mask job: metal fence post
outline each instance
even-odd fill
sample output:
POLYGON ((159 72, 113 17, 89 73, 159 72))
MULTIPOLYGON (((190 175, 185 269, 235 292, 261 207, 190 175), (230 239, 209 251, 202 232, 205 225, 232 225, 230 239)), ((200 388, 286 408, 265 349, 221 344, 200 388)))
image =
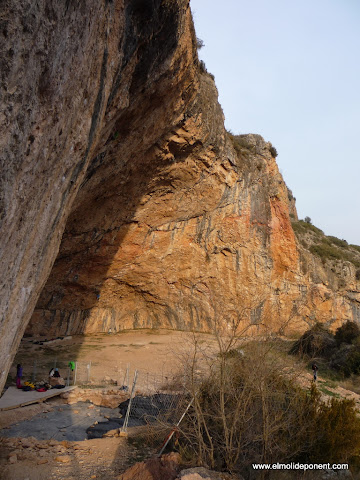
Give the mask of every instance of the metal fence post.
POLYGON ((127 365, 126 370, 124 378, 124 383, 123 381, 124 386, 128 387, 129 385, 129 373, 130 365, 128 362, 127 365))
POLYGON ((90 379, 91 363, 91 362, 91 360, 89 364, 87 364, 87 380, 89 383, 90 379))
POLYGON ((133 383, 131 393, 127 410, 125 418, 123 425, 121 429, 122 432, 126 432, 127 430, 128 422, 131 408, 132 400, 134 396, 135 392, 135 388, 137 380, 138 371, 136 370, 135 370, 133 383))
POLYGON ((77 371, 77 362, 75 362, 75 367, 74 376, 73 385, 77 384, 76 383, 77 371))
POLYGON ((36 373, 36 360, 34 360, 33 369, 32 382, 35 383, 36 373))

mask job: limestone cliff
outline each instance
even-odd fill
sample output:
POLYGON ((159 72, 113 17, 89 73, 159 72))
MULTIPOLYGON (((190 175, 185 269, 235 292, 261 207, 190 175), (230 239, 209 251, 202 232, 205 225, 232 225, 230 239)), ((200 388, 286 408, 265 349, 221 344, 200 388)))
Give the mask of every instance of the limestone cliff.
POLYGON ((311 326, 318 319, 334 329, 347 319, 360 323, 360 247, 356 245, 350 245, 345 241, 332 236, 327 236, 319 229, 310 223, 303 221, 293 221, 292 225, 297 237, 300 256, 301 273, 312 290, 312 294, 307 299, 306 305, 301 308, 311 326))
POLYGON ((240 319, 243 326, 250 325, 249 332, 301 330, 317 320, 336 324, 347 318, 359 318, 359 285, 354 267, 339 259, 350 271, 343 286, 328 280, 329 270, 323 266, 320 259, 296 238, 290 219, 297 220, 294 199, 277 169, 274 147, 257 135, 230 136, 225 130, 214 81, 199 62, 188 0, 130 0, 62 2, 50 6, 45 1, 6 1, 0 15, 2 64, 1 75, 2 109, 0 113, 2 157, 2 285, 0 338, 1 386, 16 348, 37 302, 27 333, 48 335, 117 331, 128 328, 161 327, 210 331, 219 321, 223 326, 240 319))
POLYGON ((223 128, 222 114, 216 102, 216 89, 210 76, 202 72, 198 92, 185 118, 175 126, 144 155, 132 161, 136 182, 125 190, 132 192, 130 197, 118 193, 118 179, 105 178, 100 168, 96 175, 104 181, 106 191, 101 195, 98 187, 90 189, 99 197, 96 205, 89 203, 90 188, 84 196, 84 202, 76 205, 67 225, 58 257, 48 282, 42 293, 28 330, 28 334, 47 335, 117 331, 128 328, 163 327, 179 329, 212 330, 217 322, 228 323, 241 316, 243 326, 250 324, 249 332, 262 332, 269 329, 283 333, 303 329, 318 320, 337 324, 346 318, 354 318, 354 305, 345 291, 338 292, 338 284, 329 286, 326 273, 320 277, 313 274, 321 270, 321 263, 311 254, 307 257, 295 237, 290 219, 296 215, 293 198, 280 175, 274 158, 272 146, 257 135, 230 136, 223 128), (129 204, 135 198, 139 199, 137 207, 130 211, 129 204))

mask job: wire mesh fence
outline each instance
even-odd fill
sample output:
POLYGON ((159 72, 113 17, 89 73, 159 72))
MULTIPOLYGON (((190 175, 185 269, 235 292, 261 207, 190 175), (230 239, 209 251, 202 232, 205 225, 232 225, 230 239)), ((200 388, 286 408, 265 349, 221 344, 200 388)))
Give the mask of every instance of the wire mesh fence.
POLYGON ((164 444, 177 429, 178 424, 189 404, 189 397, 186 390, 185 379, 178 375, 157 375, 142 371, 135 371, 131 388, 129 394, 130 398, 120 405, 120 412, 124 419, 122 427, 122 432, 127 432, 129 427, 138 426, 142 426, 146 427, 144 433, 151 444, 159 448, 164 444))

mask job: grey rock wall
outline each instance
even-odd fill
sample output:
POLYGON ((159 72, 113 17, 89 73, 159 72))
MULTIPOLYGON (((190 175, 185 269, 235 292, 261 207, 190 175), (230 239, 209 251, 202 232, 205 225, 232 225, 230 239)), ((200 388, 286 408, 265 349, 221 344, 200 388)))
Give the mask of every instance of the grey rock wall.
POLYGON ((5 0, 1 2, 0 21, 0 205, 0 392, 4 383, 8 369, 57 254, 64 228, 74 200, 92 159, 91 168, 94 168, 99 139, 111 134, 117 116, 129 107, 130 98, 138 93, 147 84, 158 80, 166 70, 184 29, 185 19, 190 20, 188 1, 90 0, 48 2, 44 0, 5 0))

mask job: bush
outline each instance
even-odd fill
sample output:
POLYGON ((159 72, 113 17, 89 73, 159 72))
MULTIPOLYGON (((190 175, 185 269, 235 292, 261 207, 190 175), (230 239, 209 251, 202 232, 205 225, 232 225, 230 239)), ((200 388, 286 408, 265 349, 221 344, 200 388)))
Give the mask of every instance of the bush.
POLYGON ((295 378, 291 378, 289 371, 284 369, 279 361, 270 355, 268 346, 253 343, 249 349, 245 348, 244 358, 219 355, 207 375, 202 377, 201 383, 194 381, 194 401, 193 406, 181 427, 182 435, 179 440, 181 450, 193 459, 193 463, 217 470, 240 473, 248 478, 252 472, 252 463, 299 462, 307 463, 348 462, 360 452, 360 420, 357 416, 354 401, 332 399, 330 403, 323 403, 314 383, 308 393, 298 387, 295 378))
POLYGON ((243 144, 240 143, 239 136, 234 135, 232 132, 229 131, 227 132, 232 144, 234 149, 239 157, 243 155, 246 148, 243 144))
POLYGON ((347 261, 351 263, 356 267, 360 267, 360 262, 356 256, 350 251, 346 250, 343 248, 339 248, 330 243, 329 237, 325 237, 320 244, 312 245, 309 249, 310 252, 320 257, 323 263, 327 260, 338 260, 347 261))
POLYGON ((306 331, 298 341, 296 341, 290 350, 289 354, 297 354, 301 356, 306 355, 313 357, 321 356, 330 357, 336 347, 336 343, 333 334, 320 323, 316 323, 312 328, 306 331))
POLYGON ((360 329, 356 323, 349 321, 336 330, 335 336, 322 325, 318 323, 304 333, 300 339, 296 341, 288 353, 303 356, 305 355, 311 358, 321 357, 324 364, 323 369, 330 368, 338 372, 345 377, 349 377, 351 374, 360 375, 360 329), (341 348, 337 348, 340 344, 341 348))
POLYGON ((318 256, 325 265, 327 260, 338 261, 336 260, 351 262, 359 271, 356 272, 356 279, 360 281, 360 246, 354 245, 349 245, 346 240, 342 240, 333 236, 325 236, 323 231, 312 225, 310 217, 305 217, 305 220, 296 221, 292 221, 292 227, 300 242, 302 242, 304 235, 314 233, 309 239, 310 246, 307 249, 314 255, 318 256))
POLYGON ((359 268, 360 266, 360 261, 358 260, 358 256, 357 258, 352 255, 351 253, 345 252, 344 259, 345 257, 345 260, 350 262, 357 268, 359 268))
POLYGON ((342 344, 339 350, 335 352, 333 356, 331 357, 330 366, 334 369, 341 373, 343 376, 348 377, 352 374, 359 375, 360 371, 360 347, 358 346, 346 344, 342 344))
POLYGON ((273 158, 276 158, 278 155, 278 153, 275 147, 271 145, 270 148, 270 152, 273 158))
POLYGON ((349 320, 336 330, 335 335, 335 339, 337 343, 338 347, 339 346, 343 343, 351 344, 354 340, 360 336, 360 329, 357 323, 349 320))
POLYGON ((205 62, 202 60, 201 59, 199 63, 200 71, 203 73, 207 73, 207 70, 205 62))
POLYGON ((310 223, 303 221, 305 220, 300 220, 297 222, 293 222, 292 225, 294 232, 299 234, 304 233, 311 231, 315 233, 317 235, 324 235, 323 231, 316 227, 310 223))
POLYGON ((334 244, 339 247, 346 248, 348 247, 348 244, 346 240, 340 240, 339 238, 332 236, 327 236, 328 239, 334 244))
POLYGON ((354 400, 340 399, 332 398, 329 403, 316 401, 315 397, 316 393, 311 394, 317 406, 316 414, 312 411, 314 422, 309 440, 312 446, 307 457, 305 455, 306 462, 323 463, 349 463, 353 462, 360 452, 360 420, 357 414, 354 400))
POLYGON ((343 256, 338 250, 336 247, 333 247, 325 243, 321 243, 323 244, 312 245, 309 249, 310 252, 317 256, 321 258, 321 259, 324 263, 327 259, 332 260, 340 260, 344 257, 343 256))
POLYGON ((198 37, 196 37, 196 46, 198 50, 202 49, 205 45, 203 40, 198 37))

